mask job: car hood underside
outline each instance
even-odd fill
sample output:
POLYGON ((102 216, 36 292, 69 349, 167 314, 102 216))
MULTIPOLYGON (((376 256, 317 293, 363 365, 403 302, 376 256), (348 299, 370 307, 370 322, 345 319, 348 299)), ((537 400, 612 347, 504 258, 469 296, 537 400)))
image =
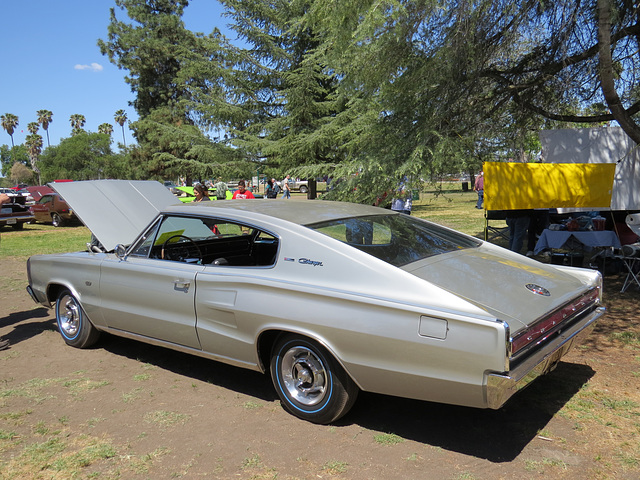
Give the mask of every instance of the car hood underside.
POLYGON ((112 180, 92 180, 94 181, 62 182, 50 184, 67 202, 81 221, 87 226, 107 251, 113 250, 118 243, 129 244, 133 242, 137 236, 157 215, 161 210, 170 205, 179 203, 171 192, 159 182, 147 181, 112 180))

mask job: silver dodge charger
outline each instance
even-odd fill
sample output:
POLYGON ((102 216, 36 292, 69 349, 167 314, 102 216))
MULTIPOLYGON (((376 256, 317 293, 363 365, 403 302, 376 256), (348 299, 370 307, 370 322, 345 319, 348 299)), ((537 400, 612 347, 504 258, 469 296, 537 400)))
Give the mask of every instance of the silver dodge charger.
POLYGON ((483 408, 500 408, 512 395, 539 376, 552 370, 572 346, 587 335, 605 310, 601 305, 602 279, 597 271, 544 264, 427 221, 376 207, 328 201, 235 200, 177 204, 175 197, 158 182, 103 180, 54 185, 94 234, 85 252, 32 256, 27 263, 30 296, 38 303, 54 309, 59 330, 66 344, 83 349, 95 343, 102 332, 123 336, 270 374, 284 409, 303 419, 322 424, 333 422, 350 410, 360 390, 423 400, 483 408))

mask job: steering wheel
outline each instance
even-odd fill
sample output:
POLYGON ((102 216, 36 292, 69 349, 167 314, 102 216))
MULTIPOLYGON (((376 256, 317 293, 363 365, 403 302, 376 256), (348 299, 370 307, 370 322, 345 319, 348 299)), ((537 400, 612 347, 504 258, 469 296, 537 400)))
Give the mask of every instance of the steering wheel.
POLYGON ((182 235, 173 235, 164 242, 161 249, 161 258, 164 259, 176 261, 186 261, 187 258, 192 258, 197 257, 199 260, 198 264, 202 264, 203 260, 203 256, 201 251, 197 244, 189 237, 182 235), (186 240, 186 242, 177 242, 169 246, 169 243, 175 238, 182 238, 186 240), (192 254, 196 252, 196 256, 192 254))

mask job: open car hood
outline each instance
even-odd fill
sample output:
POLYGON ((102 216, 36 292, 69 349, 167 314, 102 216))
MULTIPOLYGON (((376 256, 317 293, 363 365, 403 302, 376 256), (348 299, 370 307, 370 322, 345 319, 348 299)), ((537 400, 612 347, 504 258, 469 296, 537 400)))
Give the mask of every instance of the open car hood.
POLYGON ((107 180, 86 181, 51 183, 50 186, 63 197, 83 223, 87 226, 108 252, 112 250, 120 243, 127 245, 133 242, 142 229, 149 224, 160 211, 169 205, 179 203, 175 196, 163 185, 154 181, 107 180))

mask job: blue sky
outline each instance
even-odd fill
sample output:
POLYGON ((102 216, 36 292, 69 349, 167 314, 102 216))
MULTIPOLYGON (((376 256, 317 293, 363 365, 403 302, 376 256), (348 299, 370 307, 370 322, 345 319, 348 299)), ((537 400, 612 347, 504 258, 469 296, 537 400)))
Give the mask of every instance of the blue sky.
MULTIPOLYGON (((124 108, 130 121, 138 118, 128 103, 134 97, 124 79, 126 71, 120 70, 101 54, 97 45, 97 39, 106 39, 110 8, 115 6, 114 0, 24 0, 3 2, 2 11, 3 22, 0 31, 2 70, 0 77, 0 114, 11 113, 19 116, 19 125, 14 134, 15 145, 25 142, 24 138, 28 133, 27 124, 37 120, 36 110, 47 109, 53 112, 53 121, 49 128, 49 134, 52 145, 59 143, 60 139, 70 136, 71 128, 69 118, 72 114, 83 114, 86 118, 85 130, 96 132, 100 123, 111 123, 114 127, 114 149, 122 137, 122 131, 114 121, 114 112, 124 108)), ((216 26, 227 35, 231 35, 226 27, 229 20, 221 16, 223 7, 215 0, 191 0, 183 17, 186 27, 194 31, 210 33, 216 26)), ((0 144, 11 145, 11 139, 4 129, 0 129, 0 144)), ((133 142, 130 131, 126 129, 127 146, 133 142)), ((127 19, 126 14, 117 8, 118 19, 127 19)), ((47 143, 45 132, 41 129, 45 147, 47 143)))

